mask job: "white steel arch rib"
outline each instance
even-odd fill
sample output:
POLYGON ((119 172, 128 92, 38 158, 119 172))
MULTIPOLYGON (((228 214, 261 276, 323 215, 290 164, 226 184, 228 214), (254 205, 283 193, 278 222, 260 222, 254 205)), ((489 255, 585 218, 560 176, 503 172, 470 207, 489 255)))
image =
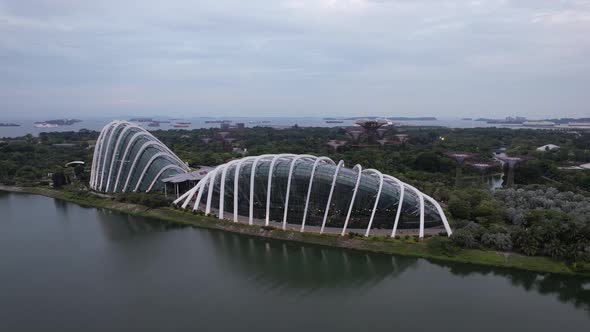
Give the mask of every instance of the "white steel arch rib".
MULTIPOLYGON (((186 192, 173 201, 173 205, 177 205, 181 201, 191 195, 192 192, 194 192, 198 185, 198 184, 190 190, 186 192)), ((190 200, 190 197, 189 198, 190 200)))
POLYGON ((340 160, 336 167, 335 173, 334 173, 331 187, 323 219, 322 224, 320 231, 321 235, 324 231, 327 218, 333 194, 335 185, 337 180, 337 178, 340 168, 344 165, 344 161, 340 160))
POLYGON ((249 205, 249 224, 252 225, 253 223, 253 216, 254 194, 254 186, 256 171, 256 167, 259 161, 265 158, 273 157, 274 155, 267 154, 265 155, 261 155, 255 158, 252 165, 250 180, 249 205))
POLYGON ((379 178, 379 185, 378 190, 373 208, 366 232, 365 233, 365 237, 369 236, 370 231, 373 221, 378 205, 381 196, 384 179, 383 175, 381 172, 374 169, 365 169, 364 172, 376 174, 379 178))
POLYGON ((102 151, 104 144, 104 140, 107 133, 113 125, 114 123, 112 122, 104 126, 100 134, 95 147, 95 155, 98 154, 96 162, 93 162, 93 166, 95 173, 93 185, 94 189, 98 189, 97 187, 98 183, 99 173, 101 170, 100 165, 104 157, 102 151))
MULTIPOLYGON (((138 139, 143 136, 148 136, 147 133, 143 132, 138 132, 133 135, 127 145, 121 160, 120 166, 118 170, 116 179, 113 191, 117 191, 118 185, 121 178, 121 174, 125 166, 126 159, 129 152, 133 147, 137 139, 138 139)), ((132 169, 130 167, 129 172, 132 172, 132 169)))
POLYGON ((167 157, 172 158, 168 153, 164 152, 158 152, 151 157, 146 164, 146 166, 144 167, 140 176, 133 191, 136 192, 139 188, 140 185, 149 169, 156 159, 163 157, 167 157))
POLYGON ((315 160, 317 157, 309 155, 297 155, 296 157, 292 159, 288 176, 288 181, 286 190, 285 203, 282 228, 285 231, 287 222, 288 210, 290 191, 292 176, 297 161, 304 158, 307 158, 315 160))
POLYGON ((303 232, 304 231, 307 214, 312 187, 316 169, 321 161, 325 161, 334 164, 333 160, 327 157, 322 156, 317 158, 314 163, 310 177, 308 188, 304 210, 304 212, 302 220, 301 229, 300 231, 303 232))
POLYGON ((96 156, 96 160, 93 160, 93 168, 94 176, 92 182, 92 188, 96 190, 97 188, 98 176, 100 168, 99 165, 101 161, 102 155, 102 149, 103 145, 104 137, 109 128, 111 127, 112 123, 108 123, 110 124, 105 125, 101 131, 98 138, 96 143, 93 157, 96 156))
POLYGON ((442 221, 448 236, 452 235, 452 231, 442 208, 438 202, 431 197, 425 194, 422 196, 432 204, 434 205, 437 210, 442 221))
POLYGON ((238 222, 238 205, 239 183, 239 173, 241 169, 242 164, 246 161, 249 161, 254 159, 257 157, 247 157, 240 159, 236 166, 234 174, 234 211, 233 215, 234 219, 234 222, 238 222))
MULTIPOLYGON (((174 201, 175 205, 184 200, 183 209, 191 200, 197 194, 193 210, 201 209, 200 204, 203 194, 207 191, 207 200, 204 213, 211 213, 212 196, 215 188, 217 176, 221 176, 220 193, 219 218, 223 220, 225 207, 225 187, 228 170, 235 166, 234 183, 234 209, 233 218, 236 223, 239 217, 238 210, 240 172, 244 163, 252 162, 251 171, 249 178, 250 183, 248 223, 253 224, 253 192, 256 188, 254 183, 257 175, 256 170, 260 161, 271 158, 269 169, 267 185, 266 220, 264 224, 268 225, 270 217, 270 197, 272 190, 272 179, 274 175, 276 162, 282 159, 290 159, 283 215, 282 228, 285 229, 288 217, 289 199, 292 182, 297 167, 297 163, 301 160, 313 161, 307 192, 304 216, 300 230, 305 231, 305 223, 316 171, 321 162, 334 163, 330 158, 308 155, 278 154, 280 155, 269 155, 253 156, 231 161, 221 165, 208 174, 193 188, 174 201)), ((399 198, 391 236, 395 237, 403 208, 406 191, 410 189, 417 198, 420 217, 420 238, 424 237, 425 201, 431 203, 437 211, 448 234, 450 237, 451 230, 440 204, 429 196, 424 194, 414 187, 401 181, 393 176, 387 175, 373 169, 363 170, 361 166, 357 164, 351 169, 357 171, 357 175, 345 222, 340 234, 345 235, 349 224, 361 181, 363 176, 378 176, 379 182, 368 225, 365 231, 365 236, 369 236, 373 222, 383 194, 383 186, 385 182, 399 186, 399 198)), ((331 203, 340 171, 345 162, 341 161, 335 166, 332 182, 320 233, 324 232, 331 203)))
POLYGON ((384 178, 392 181, 399 185, 400 195, 394 223, 391 236, 393 239, 395 236, 400 217, 404 198, 405 192, 405 187, 403 182, 402 182, 398 179, 392 176, 388 175, 384 175, 384 178))
POLYGON ((269 225, 270 217, 270 205, 271 197, 272 183, 272 179, 274 175, 274 166, 276 162, 277 161, 282 158, 296 157, 295 156, 294 154, 279 154, 274 157, 271 162, 269 168, 268 180, 267 185, 267 191, 266 208, 265 225, 267 226, 269 225))
POLYGON ((345 221, 341 234, 343 236, 345 235, 347 226, 351 215, 359 185, 362 174, 362 167, 358 164, 357 164, 352 168, 354 169, 358 169, 358 173, 357 178, 352 197, 351 201, 345 221))
MULTIPOLYGON (((104 176, 106 164, 108 156, 109 148, 111 145, 111 141, 118 128, 122 123, 119 121, 113 121, 114 125, 111 130, 110 133, 105 150, 103 158, 102 166, 100 174, 100 181, 99 190, 102 190, 103 186, 104 176)), ((111 157, 112 159, 112 154, 111 157)))
POLYGON ((420 224, 419 228, 419 238, 423 238, 424 236, 424 206, 424 197, 422 193, 416 188, 406 183, 403 185, 415 192, 418 197, 419 201, 420 224))
POLYGON ((219 219, 223 219, 224 215, 225 205, 225 188, 226 176, 228 168, 238 162, 238 160, 234 160, 218 167, 222 167, 221 180, 220 188, 219 207, 218 217, 219 219))
MULTIPOLYGON (((124 141, 126 132, 131 129, 137 129, 142 130, 139 126, 131 124, 128 124, 126 128, 123 129, 118 138, 113 149, 113 153, 107 177, 106 191, 108 192, 109 190, 110 185, 111 181, 111 175, 114 165, 116 161, 116 155, 120 152, 121 148, 121 143, 124 141)), ((119 162, 119 167, 123 167, 123 160, 121 160, 120 164, 119 162)))
MULTIPOLYGON (((204 179, 203 179, 198 183, 201 184, 201 185, 198 191, 198 192, 193 209, 193 211, 195 211, 199 209, 200 203, 204 190, 205 186, 208 186, 209 182, 204 179)), ((208 179, 211 173, 209 173, 206 178, 208 179)))
MULTIPOLYGON (((158 150, 162 151, 162 150, 166 151, 169 156, 176 161, 181 163, 181 167, 186 171, 188 170, 186 166, 183 162, 180 162, 178 158, 167 149, 160 141, 156 140, 150 140, 147 142, 145 142, 137 152, 128 174, 125 184, 122 190, 124 192, 127 190, 128 184, 132 174, 134 173, 137 162, 147 148, 151 146, 155 146, 158 150)), ((146 133, 138 133, 131 139, 133 140, 142 135, 146 135, 146 133)), ((130 143, 127 148, 126 153, 125 151, 124 157, 125 159, 129 149, 133 144, 130 143)), ((114 191, 116 191, 117 185, 116 181, 114 191)), ((119 170, 119 174, 122 168, 122 166, 119 170)), ((148 132, 147 135, 151 135, 148 132)))
MULTIPOLYGON (((120 167, 119 167, 113 191, 117 191, 118 185, 121 178, 121 173, 124 167, 125 159, 126 161, 127 156, 137 140, 141 137, 145 137, 151 142, 157 143, 164 151, 168 152, 171 156, 175 160, 179 163, 179 166, 188 172, 190 170, 182 160, 181 160, 170 150, 160 141, 144 129, 140 127, 141 131, 134 134, 127 144, 126 148, 121 160, 120 167)), ((133 173, 133 168, 129 168, 129 173, 133 173)), ((126 184, 123 189, 123 192, 127 186, 126 184)), ((140 154, 139 150, 136 156, 140 154)))
POLYGON ((136 166, 139 160, 147 149, 148 147, 153 146, 159 146, 158 142, 154 141, 148 141, 143 144, 138 151, 131 166, 130 170, 128 173, 127 178, 124 185, 122 189, 122 192, 126 192, 129 184, 129 182, 132 178, 133 174, 134 176, 136 166))
POLYGON ((99 157, 100 153, 96 153, 98 152, 101 144, 103 134, 104 136, 104 131, 108 125, 108 124, 104 126, 100 132, 98 137, 95 143, 93 156, 91 169, 90 186, 91 189, 95 189, 95 184, 94 180, 96 176, 97 173, 96 168, 97 164, 97 160, 99 157))
POLYGON ((186 209, 186 208, 190 202, 190 201, 202 184, 202 182, 199 182, 193 189, 187 192, 189 194, 183 203, 181 207, 183 208, 181 209, 186 209))
POLYGON ((219 168, 220 167, 216 167, 210 174, 208 174, 210 179, 206 204, 206 209, 204 213, 209 214, 211 209, 211 205, 212 197, 215 185, 215 181, 219 168))
POLYGON ((160 176, 166 171, 169 169, 171 169, 175 168, 180 171, 184 171, 182 168, 176 165, 171 164, 162 168, 156 175, 150 185, 146 191, 146 192, 150 192, 160 176))

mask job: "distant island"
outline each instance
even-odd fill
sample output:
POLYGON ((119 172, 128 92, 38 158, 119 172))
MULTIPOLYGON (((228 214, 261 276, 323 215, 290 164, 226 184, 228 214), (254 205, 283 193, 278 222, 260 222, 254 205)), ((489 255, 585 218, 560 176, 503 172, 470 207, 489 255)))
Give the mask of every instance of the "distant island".
POLYGON ((435 121, 438 119, 435 117, 388 117, 387 119, 391 120, 402 121, 435 121))
POLYGON ((0 123, 0 127, 20 127, 20 124, 10 123, 0 123))
POLYGON ((339 118, 333 117, 324 117, 323 120, 332 121, 337 120, 348 120, 369 119, 383 119, 402 121, 434 121, 438 119, 435 117, 389 117, 367 116, 360 116, 358 117, 339 118))
POLYGON ((534 120, 530 120, 524 117, 517 116, 515 117, 507 117, 504 119, 476 118, 475 121, 480 121, 485 122, 491 124, 497 124, 510 126, 511 125, 519 125, 531 127, 551 127, 561 125, 566 125, 572 127, 590 127, 590 118, 560 118, 550 119, 534 120))
POLYGON ((153 120, 154 119, 145 117, 142 117, 138 118, 132 118, 128 120, 131 122, 153 122, 153 120))
POLYGON ((72 125, 76 123, 82 122, 82 120, 74 119, 53 119, 55 120, 51 120, 36 122, 33 124, 37 125, 41 125, 45 124, 50 125, 64 126, 68 126, 72 125))

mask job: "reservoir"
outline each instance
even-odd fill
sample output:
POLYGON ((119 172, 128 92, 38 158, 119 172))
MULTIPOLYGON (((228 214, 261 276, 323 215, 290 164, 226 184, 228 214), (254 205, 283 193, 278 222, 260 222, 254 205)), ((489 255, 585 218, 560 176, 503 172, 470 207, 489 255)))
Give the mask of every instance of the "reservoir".
POLYGON ((423 259, 362 253, 330 248, 265 240, 216 231, 189 228, 168 229, 157 222, 101 209, 87 208, 47 197, 0 192, 0 331, 115 331, 128 330, 147 331, 407 331, 444 330, 461 331, 590 331, 590 279, 430 261, 423 259))

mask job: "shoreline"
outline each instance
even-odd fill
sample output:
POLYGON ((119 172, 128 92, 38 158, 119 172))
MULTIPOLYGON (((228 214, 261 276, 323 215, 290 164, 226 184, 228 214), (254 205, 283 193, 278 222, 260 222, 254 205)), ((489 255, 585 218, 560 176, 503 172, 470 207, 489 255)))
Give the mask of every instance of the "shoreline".
POLYGON ((515 253, 473 249, 460 249, 456 255, 449 256, 431 251, 426 244, 428 240, 418 241, 414 238, 406 239, 391 239, 383 237, 343 237, 338 235, 309 233, 302 233, 297 231, 263 228, 257 225, 250 225, 223 220, 168 207, 152 209, 141 205, 120 202, 96 196, 81 197, 72 192, 36 187, 21 187, 0 185, 0 191, 16 193, 33 194, 63 200, 87 207, 103 208, 146 218, 154 219, 178 226, 212 229, 261 238, 301 243, 353 250, 428 259, 434 261, 453 262, 502 268, 508 268, 540 273, 551 273, 575 276, 590 276, 590 274, 572 270, 567 264, 547 257, 537 256, 527 256, 515 253))

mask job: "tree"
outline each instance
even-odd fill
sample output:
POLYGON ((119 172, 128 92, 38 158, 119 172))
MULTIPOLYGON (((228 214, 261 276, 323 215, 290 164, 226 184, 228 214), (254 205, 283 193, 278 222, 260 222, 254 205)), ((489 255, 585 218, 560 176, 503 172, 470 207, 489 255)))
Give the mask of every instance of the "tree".
POLYGON ((53 188, 60 188, 63 186, 67 184, 67 180, 63 170, 56 170, 52 175, 53 188))
POLYGON ((460 198, 456 196, 451 196, 448 205, 449 210, 453 218, 460 219, 470 219, 470 214, 471 206, 467 201, 460 198))

